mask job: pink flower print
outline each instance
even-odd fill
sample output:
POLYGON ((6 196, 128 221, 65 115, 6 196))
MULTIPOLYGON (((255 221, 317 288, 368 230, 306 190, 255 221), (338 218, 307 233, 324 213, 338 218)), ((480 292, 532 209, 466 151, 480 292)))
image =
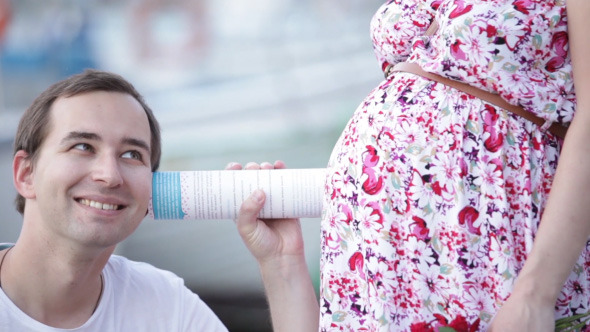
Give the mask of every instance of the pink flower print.
MULTIPOLYGON (((458 250, 459 262, 460 266, 467 269, 475 267, 481 265, 480 263, 487 253, 488 252, 482 253, 480 247, 472 245, 463 241, 457 241, 463 243, 456 243, 452 237, 450 242, 455 250, 458 250)), ((451 255, 454 257, 456 255, 451 255)))
POLYGON ((442 189, 439 181, 434 181, 436 182, 432 183, 431 187, 433 191, 437 196, 441 196, 442 192, 442 189))
POLYGON ((476 228, 475 223, 479 216, 479 212, 475 208, 471 206, 466 206, 459 212, 458 216, 459 224, 462 226, 467 226, 468 231, 473 234, 481 235, 481 232, 478 225, 476 228))
POLYGON ((493 37, 497 35, 497 29, 495 26, 488 24, 487 25, 485 30, 484 30, 486 33, 486 37, 489 38, 493 37))
POLYGON ((411 223, 409 227, 411 232, 411 236, 415 236, 418 239, 423 241, 427 241, 430 239, 428 235, 429 235, 429 230, 424 220, 416 216, 412 217, 413 222, 411 223))
POLYGON ((331 185, 333 189, 331 193, 331 197, 333 200, 336 196, 343 197, 352 197, 354 192, 356 191, 356 185, 353 178, 345 172, 336 172, 332 178, 331 185))
POLYGON ((474 308, 480 311, 484 311, 486 309, 490 309, 486 304, 488 298, 488 291, 490 290, 483 289, 482 285, 475 285, 466 283, 464 287, 464 293, 463 300, 468 307, 474 308))
POLYGON ((370 195, 374 195, 378 193, 382 188, 383 182, 382 178, 375 175, 375 171, 369 168, 363 167, 363 174, 367 176, 367 178, 363 183, 362 187, 364 191, 365 192, 370 195))
POLYGON ((479 317, 473 324, 469 324, 466 319, 466 318, 460 315, 456 317, 449 323, 447 319, 443 316, 439 314, 433 314, 436 318, 430 322, 421 322, 413 323, 410 327, 410 332, 436 332, 441 331, 441 328, 450 328, 454 331, 459 332, 473 332, 478 331, 480 322, 479 317))
POLYGON ((452 56, 456 59, 461 60, 467 60, 467 56, 461 48, 462 45, 463 47, 463 42, 457 39, 454 43, 450 45, 450 52, 452 56))
POLYGON ((571 292, 566 292, 562 291, 559 296, 556 302, 556 306, 557 312, 561 317, 572 316, 572 311, 570 307, 570 302, 572 301, 573 297, 571 292))
POLYGON ((441 189, 437 189, 436 186, 444 188, 444 192, 452 192, 454 187, 459 180, 462 171, 460 163, 461 159, 452 154, 444 154, 436 155, 432 163, 431 171, 437 175, 436 180, 433 184, 432 187, 436 194, 440 196, 443 190, 441 189))
POLYGON ((437 262, 436 255, 430 244, 410 234, 404 241, 404 243, 408 249, 406 249, 407 255, 413 257, 413 259, 421 264, 431 265, 437 262))
POLYGON ((498 192, 502 191, 503 181, 502 168, 498 165, 497 160, 491 160, 487 165, 483 166, 481 175, 480 177, 482 182, 481 187, 482 194, 486 195, 488 197, 493 198, 497 196, 498 192))
POLYGON ((412 323, 412 325, 410 327, 410 331, 413 332, 434 332, 434 330, 431 326, 430 328, 430 324, 426 322, 415 322, 417 323, 412 323))
POLYGON ((456 1, 455 2, 456 7, 451 11, 450 15, 449 15, 451 19, 458 17, 467 13, 472 10, 473 5, 470 4, 466 6, 465 5, 464 1, 460 0, 456 1))
POLYGON ((379 157, 377 156, 377 152, 375 148, 375 147, 368 145, 367 147, 366 145, 367 151, 362 155, 364 156, 363 165, 369 167, 373 167, 377 165, 379 161, 379 157))
POLYGON ((413 128, 412 122, 407 120, 402 116, 400 116, 400 119, 397 125, 393 129, 396 141, 402 142, 410 146, 423 146, 425 141, 426 134, 423 130, 418 131, 413 128))
POLYGON ((335 275, 330 275, 325 278, 328 280, 329 290, 339 296, 339 300, 343 302, 344 304, 348 303, 348 299, 358 297, 357 295, 360 287, 358 281, 353 278, 347 276, 335 275))
MULTIPOLYGON (((369 231, 373 230, 378 231, 383 228, 383 216, 377 203, 375 202, 371 202, 365 206, 359 207, 358 212, 358 218, 360 226, 363 229, 369 231)), ((366 236, 369 236, 369 232, 367 232, 366 236)))
POLYGON ((416 28, 420 28, 419 31, 424 31, 431 25, 432 17, 432 13, 429 11, 423 11, 419 10, 415 12, 415 16, 412 17, 411 22, 411 26, 412 26, 416 28))
POLYGON ((383 180, 381 176, 376 176, 374 168, 379 162, 379 158, 377 154, 376 149, 372 146, 367 146, 367 151, 362 155, 364 156, 363 163, 363 175, 367 177, 367 178, 363 183, 362 187, 365 192, 370 195, 374 195, 380 192, 382 188, 383 184, 383 180))
POLYGON ((564 291, 567 293, 577 295, 572 297, 572 299, 569 304, 570 306, 575 308, 583 305, 584 299, 582 295, 588 293, 585 284, 577 280, 571 280, 571 279, 566 282, 564 291))
POLYGON ((389 193, 390 195, 390 197, 389 197, 392 209, 393 210, 400 214, 404 214, 408 212, 410 208, 410 199, 406 194, 406 193, 400 190, 393 190, 389 193))
MULTIPOLYGON (((463 49, 469 56, 470 62, 475 63, 486 63, 490 62, 490 54, 486 48, 486 44, 489 44, 488 40, 477 33, 473 33, 471 34, 467 34, 464 38, 464 45, 463 49)), ((474 30, 479 28, 473 27, 474 30)))
POLYGON ((479 318, 471 324, 467 322, 466 318, 462 316, 457 316, 448 326, 454 329, 458 332, 474 332, 479 330, 480 319, 479 318))
POLYGON ((366 278, 364 271, 364 259, 363 254, 357 251, 349 258, 349 267, 351 271, 356 272, 359 274, 362 279, 366 278))
POLYGON ((518 11, 523 13, 524 14, 528 15, 529 14, 529 10, 534 9, 534 5, 533 1, 529 0, 517 0, 513 2, 513 4, 514 8, 518 11))
POLYGON ((414 176, 413 178, 414 184, 413 182, 410 188, 410 192, 412 199, 419 208, 424 208, 431 204, 431 205, 438 204, 442 202, 442 198, 435 194, 434 190, 429 186, 425 184, 423 179, 419 176, 414 176))
POLYGON ((491 152, 498 152, 503 145, 504 139, 504 133, 500 132, 494 127, 488 126, 484 126, 484 137, 486 137, 485 142, 484 140, 484 145, 487 150, 491 152))
POLYGON ((497 130, 496 124, 499 116, 495 108, 487 104, 486 104, 483 118, 484 122, 484 136, 485 138, 484 145, 488 151, 492 152, 496 152, 503 146, 504 138, 504 134, 497 130))
POLYGON ((494 107, 488 104, 485 105, 485 110, 483 113, 483 117, 484 125, 489 126, 495 125, 499 117, 498 113, 494 107))
POLYGON ((509 165, 515 169, 519 170, 524 164, 524 160, 522 152, 520 150, 513 147, 510 147, 506 153, 506 164, 509 165))
POLYGON ((429 298, 433 303, 437 303, 439 298, 444 297, 444 294, 448 294, 449 282, 445 279, 449 277, 441 273, 441 266, 437 265, 428 265, 424 262, 420 261, 417 267, 418 271, 420 271, 419 275, 414 275, 415 281, 422 284, 416 284, 415 288, 421 291, 420 296, 424 296, 424 299, 429 298))
POLYGON ((326 231, 323 237, 324 237, 324 242, 327 247, 331 249, 336 250, 341 247, 342 239, 339 233, 338 232, 334 230, 329 230, 331 231, 326 231))
POLYGON ((564 65, 567 55, 568 37, 567 32, 563 31, 559 31, 553 35, 550 47, 554 50, 557 55, 549 60, 546 66, 546 70, 550 72, 554 72, 560 69, 564 65))
POLYGON ((491 260, 491 264, 496 267, 497 271, 501 274, 505 276, 513 276, 517 273, 515 272, 517 263, 513 252, 509 245, 501 240, 498 236, 492 236, 490 240, 490 252, 489 256, 491 260))
POLYGON ((457 135, 458 134, 453 131, 446 131, 442 133, 441 133, 439 137, 439 144, 441 147, 442 151, 448 152, 457 149, 458 145, 457 139, 457 135))
POLYGON ((461 158, 460 160, 459 158, 460 176, 460 177, 464 177, 468 175, 469 173, 469 168, 464 158, 461 158))
POLYGON ((349 225, 353 218, 352 216, 352 212, 349 206, 345 204, 341 204, 339 207, 340 212, 338 215, 339 219, 337 219, 341 222, 344 222, 349 225))

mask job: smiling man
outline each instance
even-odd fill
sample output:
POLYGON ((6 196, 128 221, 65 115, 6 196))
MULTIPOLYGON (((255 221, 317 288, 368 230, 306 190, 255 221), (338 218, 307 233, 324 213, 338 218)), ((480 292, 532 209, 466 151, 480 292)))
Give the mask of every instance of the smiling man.
POLYGON ((16 208, 23 216, 23 226, 16 245, 0 253, 0 330, 5 331, 139 331, 228 331, 221 322, 199 297, 184 286, 183 280, 168 271, 160 270, 146 263, 133 262, 113 254, 115 247, 136 229, 146 214, 151 193, 152 172, 158 169, 161 148, 159 126, 152 112, 132 85, 119 76, 105 72, 88 70, 51 86, 37 98, 23 116, 16 134, 13 164, 13 180, 18 193, 16 208))

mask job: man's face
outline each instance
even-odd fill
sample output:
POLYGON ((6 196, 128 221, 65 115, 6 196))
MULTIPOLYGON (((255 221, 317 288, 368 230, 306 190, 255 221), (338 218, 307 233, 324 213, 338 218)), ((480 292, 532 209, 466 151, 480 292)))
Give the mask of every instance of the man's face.
POLYGON ((151 134, 147 116, 141 106, 131 95, 98 91, 55 100, 52 107, 48 134, 40 148, 38 157, 31 173, 34 193, 26 202, 25 217, 30 216, 36 227, 42 227, 41 233, 50 236, 47 240, 63 239, 86 245, 109 246, 117 244, 133 232, 145 216, 151 193, 150 141, 151 134))

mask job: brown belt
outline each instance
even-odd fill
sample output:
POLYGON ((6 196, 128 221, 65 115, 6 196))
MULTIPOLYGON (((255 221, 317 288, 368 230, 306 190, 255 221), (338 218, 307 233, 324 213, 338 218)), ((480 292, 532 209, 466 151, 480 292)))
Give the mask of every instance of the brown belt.
MULTIPOLYGON (((418 75, 443 84, 461 91, 511 112, 524 118, 545 129, 545 120, 525 110, 521 107, 510 104, 503 99, 497 94, 485 91, 470 85, 453 80, 436 74, 424 71, 417 63, 401 62, 393 66, 389 65, 384 70, 386 78, 393 72, 406 72, 418 75)), ((563 139, 568 128, 557 123, 553 123, 546 129, 554 135, 563 139)))

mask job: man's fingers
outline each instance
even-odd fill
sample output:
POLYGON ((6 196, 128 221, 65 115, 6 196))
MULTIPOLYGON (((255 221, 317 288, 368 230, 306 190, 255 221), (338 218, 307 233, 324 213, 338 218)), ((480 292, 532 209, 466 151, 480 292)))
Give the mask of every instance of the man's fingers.
POLYGON ((261 210, 264 204, 265 198, 265 194, 261 189, 257 189, 247 198, 245 199, 240 208, 236 222, 239 230, 242 235, 247 235, 255 230, 257 224, 257 220, 261 210))
POLYGON ((260 165, 254 162, 250 162, 246 164, 245 169, 248 170, 255 170, 260 169, 260 165))
POLYGON ((273 164, 272 164, 268 162, 262 162, 260 165, 261 169, 274 169, 274 168, 273 164))
POLYGON ((278 161, 275 161, 273 166, 274 166, 275 169, 282 169, 286 168, 286 166, 284 162, 280 160, 276 160, 278 161))
POLYGON ((229 162, 225 168, 225 170, 240 170, 242 169, 242 165, 238 163, 234 162, 229 162))
POLYGON ((285 164, 282 160, 278 160, 273 163, 267 162, 263 162, 259 164, 255 162, 250 162, 245 165, 244 169, 249 170, 270 169, 282 169, 286 168, 285 164))

